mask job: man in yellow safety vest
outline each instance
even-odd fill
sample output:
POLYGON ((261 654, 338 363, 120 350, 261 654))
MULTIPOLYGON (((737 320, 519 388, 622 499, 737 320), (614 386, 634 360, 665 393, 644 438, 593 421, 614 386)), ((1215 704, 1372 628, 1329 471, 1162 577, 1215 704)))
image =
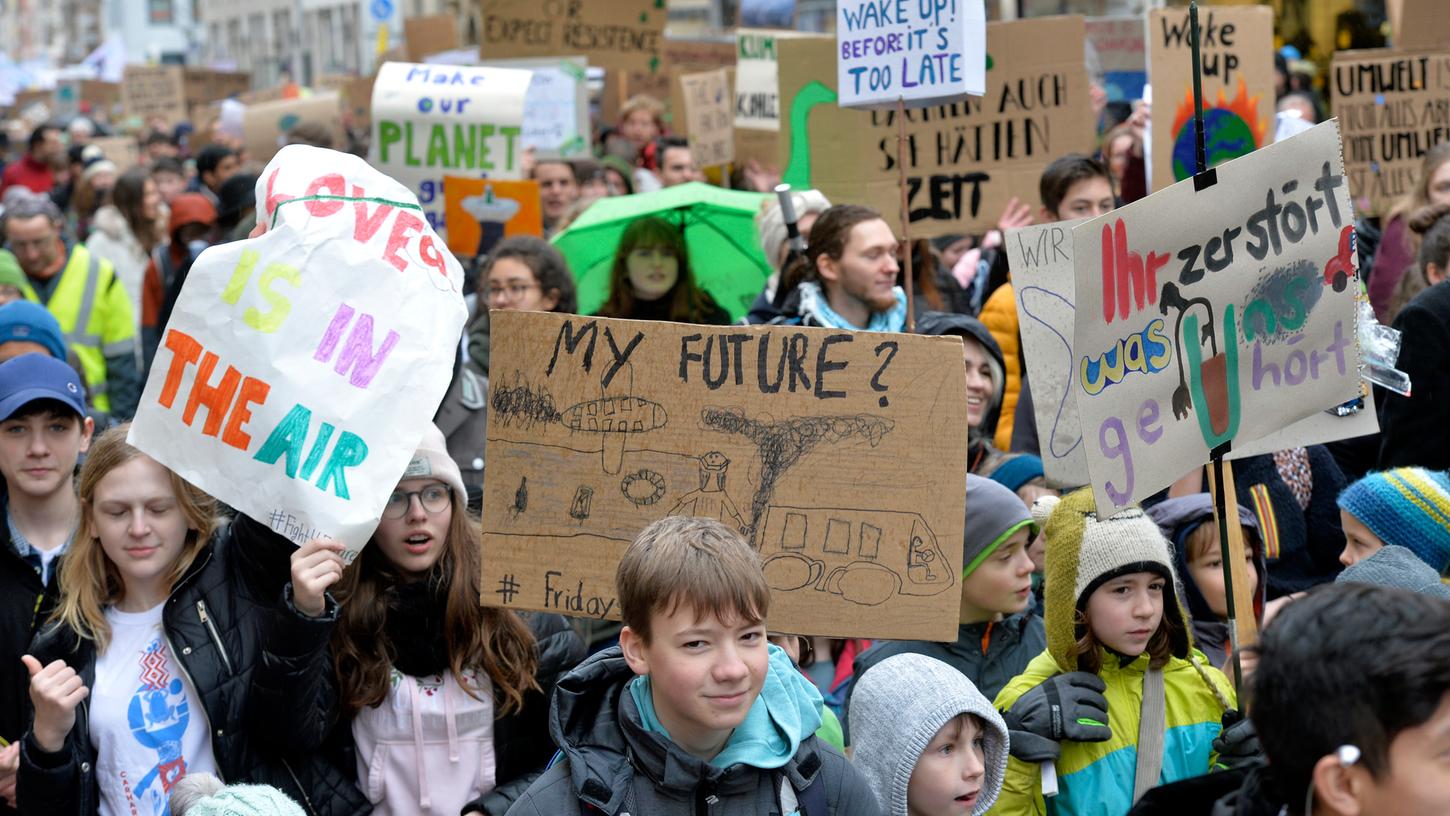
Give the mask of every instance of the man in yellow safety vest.
POLYGON ((57 318, 66 341, 79 359, 87 389, 92 392, 95 409, 108 412, 120 422, 134 416, 142 386, 135 348, 136 325, 132 305, 122 283, 116 279, 111 262, 91 254, 82 244, 68 245, 62 236, 63 216, 47 197, 12 197, 4 213, 3 230, 8 248, 14 253, 26 278, 22 291, 27 299, 44 305, 57 318))

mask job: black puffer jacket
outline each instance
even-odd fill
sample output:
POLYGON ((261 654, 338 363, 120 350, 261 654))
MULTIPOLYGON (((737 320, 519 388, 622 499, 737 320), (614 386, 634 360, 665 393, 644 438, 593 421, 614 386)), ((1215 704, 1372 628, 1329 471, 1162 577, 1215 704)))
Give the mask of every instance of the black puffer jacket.
MULTIPOLYGON (((241 517, 215 534, 171 592, 162 616, 169 647, 199 696, 208 719, 219 775, 228 781, 273 785, 295 799, 313 816, 340 816, 357 812, 356 802, 345 794, 357 791, 316 753, 279 748, 298 744, 296 728, 309 720, 293 700, 253 694, 253 680, 271 650, 314 650, 324 647, 327 625, 305 630, 279 628, 279 600, 290 575, 288 562, 293 545, 251 520, 241 517)), ((89 731, 89 706, 83 702, 61 752, 42 752, 30 734, 22 741, 17 796, 22 813, 86 816, 99 812, 99 790, 94 770, 96 758, 89 731)), ((66 626, 47 626, 36 639, 31 652, 43 664, 61 658, 79 672, 88 686, 94 683, 96 653, 93 640, 83 639, 66 626)))
MULTIPOLYGON (((29 728, 28 695, 29 675, 21 660, 42 622, 48 618, 57 598, 57 575, 61 561, 57 559, 51 564, 48 582, 44 585, 32 566, 21 558, 14 549, 3 509, 0 509, 0 739, 16 744, 29 728)), ((17 812, 6 804, 0 802, 0 816, 17 812)))

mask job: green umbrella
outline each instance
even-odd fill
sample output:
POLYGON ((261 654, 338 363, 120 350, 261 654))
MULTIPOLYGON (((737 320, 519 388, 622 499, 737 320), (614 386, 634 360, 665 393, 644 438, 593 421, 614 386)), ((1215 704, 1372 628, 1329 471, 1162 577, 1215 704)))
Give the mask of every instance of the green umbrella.
POLYGON ((754 220, 768 194, 729 190, 701 183, 689 183, 650 193, 604 198, 593 204, 552 241, 567 260, 578 283, 579 312, 590 315, 603 305, 609 293, 611 268, 622 233, 636 219, 652 215, 682 225, 695 281, 736 321, 746 313, 773 271, 758 242, 754 220))

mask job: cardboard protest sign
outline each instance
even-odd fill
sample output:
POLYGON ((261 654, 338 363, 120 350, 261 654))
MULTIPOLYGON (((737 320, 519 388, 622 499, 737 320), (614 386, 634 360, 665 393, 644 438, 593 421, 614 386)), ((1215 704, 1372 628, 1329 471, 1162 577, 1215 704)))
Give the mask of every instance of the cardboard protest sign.
POLYGON ((688 137, 688 124, 683 113, 684 107, 677 80, 680 75, 730 67, 735 64, 735 47, 733 42, 674 38, 664 38, 659 60, 647 67, 620 72, 611 70, 606 72, 604 94, 601 99, 600 111, 603 121, 618 122, 621 105, 631 97, 642 94, 654 97, 665 104, 664 118, 672 133, 688 137))
POLYGON ((1360 395, 1356 330, 1357 256, 1337 123, 1332 121, 1216 168, 1216 182, 1196 193, 1194 181, 1182 182, 1072 230, 1076 271, 1075 382, 1089 472, 1099 508, 1120 507, 1154 493, 1209 459, 1209 452, 1260 438, 1360 395))
POLYGON ((243 116, 243 139, 250 157, 258 161, 269 160, 286 143, 287 135, 292 129, 305 123, 319 124, 325 127, 336 144, 342 133, 340 98, 334 91, 303 98, 274 101, 246 106, 243 116))
MULTIPOLYGON (((1090 153, 1095 148, 1088 86, 1083 65, 1084 22, 1082 17, 1051 17, 988 24, 988 50, 992 66, 985 97, 967 97, 951 104, 906 111, 906 177, 912 236, 919 237, 958 233, 980 233, 992 229, 1011 197, 1036 204, 1041 172, 1050 161, 1068 152, 1090 153)), ((870 205, 894 221, 901 204, 896 160, 898 127, 895 110, 858 111, 839 108, 835 89, 826 83, 834 76, 835 40, 824 38, 776 40, 780 66, 781 165, 786 183, 821 189, 830 199, 870 205)))
POLYGON ((139 117, 146 121, 156 116, 171 125, 185 120, 188 114, 182 68, 177 66, 126 65, 122 88, 122 103, 127 116, 139 117))
POLYGON ((588 154, 591 141, 586 59, 582 57, 545 59, 495 60, 487 62, 487 66, 530 70, 532 75, 526 98, 523 124, 522 143, 525 148, 533 148, 537 158, 566 158, 588 154))
POLYGON ((1423 154, 1450 137, 1450 51, 1395 51, 1377 49, 1336 53, 1333 59, 1330 83, 1332 106, 1343 128, 1346 167, 1357 210, 1367 215, 1384 215, 1419 182, 1423 154))
POLYGON ((665 4, 651 0, 612 0, 606 3, 577 0, 488 0, 482 7, 481 55, 486 60, 529 57, 552 57, 569 54, 588 54, 590 64, 612 70, 655 71, 659 67, 667 11, 665 4))
POLYGON ((1096 56, 1097 69, 1101 72, 1103 85, 1109 101, 1131 102, 1142 98, 1147 78, 1146 34, 1144 18, 1139 17, 1088 18, 1086 25, 1087 38, 1091 54, 1096 56))
POLYGON ((71 79, 58 82, 54 92, 54 108, 53 115, 59 118, 69 118, 85 111, 93 116, 99 114, 106 118, 111 116, 113 106, 121 99, 121 86, 117 83, 86 79, 71 79))
POLYGON ((951 640, 958 627, 967 433, 961 340, 780 326, 716 327, 505 311, 494 313, 488 437, 489 466, 484 487, 484 604, 617 619, 613 575, 623 549, 647 523, 668 515, 710 516, 737 530, 759 551, 773 595, 770 619, 798 634, 951 640))
POLYGON ((866 107, 903 101, 915 105, 942 104, 965 95, 981 96, 986 90, 986 20, 983 0, 929 0, 925 2, 882 3, 877 0, 837 0, 837 87, 842 107, 866 107))
POLYGON ((487 255, 497 243, 507 237, 522 235, 543 236, 543 227, 539 185, 535 180, 505 181, 452 176, 444 176, 444 192, 448 247, 456 254, 465 257, 482 257, 487 255))
MULTIPOLYGON (((1077 360, 1073 344, 1076 321, 1073 229, 1087 220, 1081 219, 1008 230, 1006 242, 1020 324, 1024 358, 1030 381, 1041 456, 1048 481, 1053 487, 1076 488, 1090 482, 1077 394, 1077 360)), ((1378 425, 1372 400, 1365 400, 1363 409, 1344 415, 1325 410, 1257 440, 1236 440, 1226 459, 1238 459, 1293 447, 1319 444, 1376 433, 1378 425)))
POLYGON ((734 112, 735 152, 737 159, 753 159, 765 165, 778 165, 779 133, 781 127, 779 83, 779 66, 776 45, 778 39, 800 36, 792 32, 741 29, 737 32, 734 83, 735 108, 734 112))
POLYGON ((129 136, 113 136, 109 137, 95 137, 90 142, 100 147, 105 158, 117 165, 118 171, 123 173, 139 163, 140 149, 136 138, 129 136))
POLYGON ((183 73, 185 98, 189 109, 236 96, 249 91, 251 87, 251 74, 243 72, 219 71, 187 67, 183 73))
MULTIPOLYGON (((409 16, 404 21, 405 45, 410 61, 421 62, 430 55, 455 49, 459 41, 455 16, 451 14, 434 15, 417 17, 409 16)), ((477 54, 475 50, 474 55, 476 60, 477 54)))
MULTIPOLYGON (((1274 135, 1275 104, 1273 58, 1273 11, 1267 6, 1201 7, 1199 11, 1202 42, 1202 85, 1208 167, 1245 155, 1272 142, 1274 135)), ((1192 175, 1195 169, 1194 100, 1192 92, 1191 29, 1187 8, 1152 8, 1148 17, 1149 78, 1153 87, 1154 105, 1150 170, 1152 189, 1160 190, 1192 175)))
POLYGON ((167 326, 128 441, 202 489, 297 543, 319 536, 343 542, 350 562, 370 537, 391 491, 395 488, 450 382, 452 362, 465 318, 462 269, 426 223, 411 191, 351 155, 294 144, 278 152, 257 182, 258 219, 271 228, 258 238, 210 247, 197 258, 167 326))
POLYGON ((531 77, 528 71, 498 68, 424 65, 411 63, 386 63, 379 69, 373 88, 370 163, 415 191, 431 227, 442 233, 444 224, 443 175, 517 179, 523 174, 519 158, 525 99, 531 77))
POLYGON ((732 114, 734 102, 726 69, 718 69, 708 72, 680 76, 681 93, 684 99, 685 116, 689 123, 689 142, 695 166, 699 168, 729 164, 734 158, 732 114))
POLYGON ((1450 41, 1450 16, 1446 16, 1444 5, 1438 0, 1391 0, 1386 5, 1391 24, 1391 43, 1397 50, 1432 50, 1442 48, 1450 41))

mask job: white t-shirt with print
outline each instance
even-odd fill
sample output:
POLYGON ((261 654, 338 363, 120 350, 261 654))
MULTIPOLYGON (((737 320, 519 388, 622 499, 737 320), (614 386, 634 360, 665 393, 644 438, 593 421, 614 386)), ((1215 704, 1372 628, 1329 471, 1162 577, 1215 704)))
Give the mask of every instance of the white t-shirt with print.
POLYGON ((104 612, 112 633, 110 644, 96 661, 96 675, 88 703, 90 710, 90 738, 97 757, 96 774, 101 794, 100 816, 162 816, 169 813, 168 797, 172 787, 184 774, 201 772, 219 775, 210 739, 210 729, 202 702, 170 652, 162 631, 164 603, 144 612, 126 613, 112 608, 104 612))

